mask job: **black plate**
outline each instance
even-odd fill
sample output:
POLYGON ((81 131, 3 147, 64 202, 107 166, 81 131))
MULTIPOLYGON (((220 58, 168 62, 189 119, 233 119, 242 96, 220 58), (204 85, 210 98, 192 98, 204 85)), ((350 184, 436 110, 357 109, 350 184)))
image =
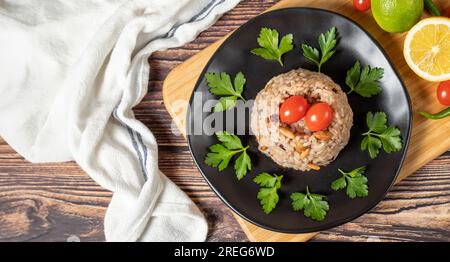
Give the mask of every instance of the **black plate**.
MULTIPOLYGON (((203 71, 194 90, 194 94, 201 95, 200 99, 190 98, 190 108, 194 112, 188 112, 187 121, 189 147, 197 165, 206 180, 219 197, 233 210, 247 220, 259 226, 276 231, 290 233, 303 233, 324 230, 348 222, 367 212, 383 199, 398 174, 405 156, 411 129, 411 107, 408 94, 398 74, 380 46, 370 35, 354 22, 344 16, 324 10, 308 8, 287 8, 266 13, 249 21, 233 33, 215 53, 203 71), (205 133, 196 135, 188 132, 196 124, 202 124, 205 119, 211 115, 210 111, 202 112, 205 102, 215 98, 208 91, 204 74, 208 72, 226 72, 233 76, 241 70, 247 79, 244 95, 247 99, 254 99, 257 94, 273 76, 301 67, 312 70, 317 69, 302 56, 299 46, 303 43, 308 43, 317 47, 317 37, 323 32, 336 25, 339 38, 336 54, 322 67, 322 72, 328 75, 346 91, 345 80, 346 72, 358 59, 361 63, 384 68, 385 72, 382 81, 383 92, 375 97, 366 99, 354 94, 349 95, 349 102, 354 112, 354 122, 349 143, 341 152, 336 160, 319 171, 301 172, 280 167, 258 151, 256 139, 250 135, 240 136, 244 143, 249 144, 253 167, 251 172, 241 182, 236 179, 232 164, 222 172, 208 166, 203 162, 209 146, 218 142, 214 136, 205 133), (367 152, 360 152, 361 133, 366 132, 365 118, 368 111, 384 111, 388 116, 388 122, 400 129, 404 144, 403 148, 400 152, 389 154, 383 152, 374 160, 370 159, 367 152), (294 34, 295 49, 284 56, 284 68, 275 62, 265 60, 250 53, 251 49, 257 47, 256 40, 262 27, 276 28, 281 36, 290 33, 294 34), (331 209, 323 222, 314 221, 291 209, 290 193, 297 191, 303 192, 308 184, 312 192, 326 194, 331 209), (365 198, 349 199, 343 189, 337 192, 330 189, 330 183, 339 177, 338 168, 349 170, 367 164, 366 176, 369 180, 369 195, 365 198), (262 171, 284 175, 278 204, 271 214, 265 215, 256 197, 258 186, 251 180, 262 171)), ((234 120, 228 127, 231 132, 236 124, 234 120)), ((249 126, 247 118, 245 125, 248 130, 249 126)))

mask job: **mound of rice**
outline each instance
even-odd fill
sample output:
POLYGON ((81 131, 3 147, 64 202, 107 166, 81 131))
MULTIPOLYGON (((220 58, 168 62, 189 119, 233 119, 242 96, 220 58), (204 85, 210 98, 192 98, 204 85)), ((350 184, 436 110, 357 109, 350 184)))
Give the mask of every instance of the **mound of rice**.
POLYGON ((317 170, 333 161, 347 144, 350 136, 350 130, 353 124, 353 113, 348 103, 347 96, 333 80, 324 74, 302 69, 296 69, 272 78, 258 94, 255 100, 251 115, 251 128, 259 144, 259 150, 271 158, 278 164, 284 167, 293 168, 298 170, 307 171, 312 169, 317 170), (327 130, 315 132, 309 131, 305 125, 304 118, 290 126, 279 121, 279 107, 284 100, 293 95, 303 95, 311 105, 317 102, 325 102, 333 108, 333 120, 327 130))

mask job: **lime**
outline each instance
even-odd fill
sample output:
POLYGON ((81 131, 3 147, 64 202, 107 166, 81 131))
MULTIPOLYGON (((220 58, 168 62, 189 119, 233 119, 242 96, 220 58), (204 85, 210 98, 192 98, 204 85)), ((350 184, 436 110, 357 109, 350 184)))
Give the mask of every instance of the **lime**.
POLYGON ((403 32, 408 30, 417 23, 421 16, 423 12, 424 6, 423 0, 371 0, 371 6, 372 13, 376 21, 381 28, 386 31, 392 33, 403 32))

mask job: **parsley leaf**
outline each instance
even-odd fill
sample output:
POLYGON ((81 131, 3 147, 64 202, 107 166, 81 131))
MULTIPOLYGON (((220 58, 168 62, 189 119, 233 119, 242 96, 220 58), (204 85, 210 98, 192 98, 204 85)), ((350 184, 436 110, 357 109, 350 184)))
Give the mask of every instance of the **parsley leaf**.
POLYGON ((383 148, 386 153, 390 153, 399 151, 402 147, 402 141, 400 137, 400 130, 392 126, 388 127, 383 133, 379 135, 380 140, 381 139, 383 146, 383 148))
POLYGON ((218 96, 222 96, 219 101, 214 107, 213 112, 221 112, 235 107, 237 103, 237 99, 241 99, 242 101, 246 102, 242 95, 242 94, 246 80, 244 75, 241 71, 235 76, 234 81, 234 88, 233 86, 230 75, 224 72, 219 73, 209 72, 204 75, 207 81, 207 85, 210 87, 209 91, 214 95, 218 96))
POLYGON ((361 71, 361 66, 359 61, 356 61, 354 65, 347 71, 346 82, 347 86, 349 86, 351 90, 347 93, 349 94, 355 92, 364 97, 368 98, 378 94, 381 92, 380 82, 379 81, 383 76, 384 72, 384 68, 371 68, 367 64, 361 71))
POLYGON ((267 60, 274 60, 279 62, 282 67, 283 65, 282 56, 293 49, 293 34, 288 34, 282 37, 282 38, 279 44, 279 34, 277 30, 263 27, 260 32, 259 36, 257 40, 260 47, 251 50, 251 53, 259 56, 267 60))
POLYGON ((275 186, 278 180, 278 176, 273 176, 265 172, 263 172, 253 179, 253 181, 262 187, 270 187, 268 188, 275 187, 275 186))
POLYGON ((222 112, 235 107, 237 103, 237 97, 235 96, 230 96, 226 97, 222 97, 220 98, 218 103, 214 106, 213 111, 216 112, 222 112))
POLYGON ((209 149, 210 151, 207 155, 205 159, 205 163, 210 166, 216 168, 220 171, 224 170, 228 165, 233 155, 237 153, 237 152, 230 150, 222 145, 220 144, 214 144, 216 145, 212 145, 209 149))
POLYGON ((367 183, 368 181, 367 177, 363 175, 365 171, 365 166, 358 168, 353 170, 349 172, 345 172, 340 169, 338 169, 342 176, 336 180, 332 182, 331 187, 335 191, 346 188, 346 193, 350 198, 361 197, 366 197, 368 194, 368 187, 367 183))
POLYGON ((278 192, 277 191, 281 186, 281 181, 284 176, 272 175, 264 172, 255 177, 253 180, 256 183, 261 187, 257 195, 257 199, 259 199, 264 212, 267 214, 271 213, 276 206, 279 200, 278 192))
POLYGON ((379 149, 383 148, 386 153, 390 153, 399 151, 402 147, 402 140, 400 136, 400 130, 392 125, 387 128, 387 118, 385 112, 376 112, 374 115, 372 112, 368 112, 366 118, 366 123, 369 129, 370 130, 363 134, 364 138, 361 143, 361 150, 363 151, 368 150, 369 154, 372 159, 376 158, 379 153, 379 149))
POLYGON ((246 151, 245 149, 243 152, 236 160, 234 168, 235 169, 238 180, 240 180, 246 176, 248 170, 251 170, 251 160, 249 156, 246 151))
POLYGON ((368 150, 369 154, 372 159, 376 158, 379 153, 379 150, 382 146, 381 140, 375 137, 367 136, 363 139, 363 140, 361 144, 361 150, 363 151, 368 150))
POLYGON ((240 149, 244 147, 243 146, 240 139, 237 136, 226 131, 220 131, 216 133, 216 135, 219 141, 227 148, 232 150, 236 149, 240 149))
POLYGON ((375 131, 373 132, 381 133, 385 130, 386 130, 387 117, 385 113, 381 112, 380 112, 373 114, 372 112, 368 112, 366 116, 366 123, 370 130, 375 131))
POLYGON ((248 147, 243 147, 241 141, 237 136, 226 131, 221 131, 216 133, 218 140, 223 144, 215 144, 209 147, 210 152, 206 155, 205 159, 205 163, 210 166, 216 168, 221 171, 228 167, 230 161, 235 154, 241 153, 239 157, 236 159, 234 167, 238 180, 242 179, 251 169, 251 160, 247 152, 248 147))
POLYGON ((327 61, 328 61, 335 52, 335 48, 337 43, 336 36, 336 27, 332 27, 326 32, 321 34, 318 40, 320 48, 320 53, 319 50, 306 44, 302 44, 303 55, 308 59, 316 64, 317 64, 319 73, 321 70, 321 66, 327 61))
POLYGON ((314 194, 310 193, 308 187, 306 187, 306 193, 302 193, 296 192, 291 194, 292 203, 292 207, 294 211, 298 211, 302 210, 305 216, 317 221, 323 221, 325 218, 329 209, 328 203, 325 199, 325 195, 314 194))

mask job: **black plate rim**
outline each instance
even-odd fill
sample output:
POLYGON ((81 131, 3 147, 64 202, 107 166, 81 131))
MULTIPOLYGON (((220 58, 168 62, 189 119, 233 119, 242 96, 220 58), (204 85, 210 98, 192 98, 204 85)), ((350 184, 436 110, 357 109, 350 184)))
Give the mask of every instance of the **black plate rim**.
POLYGON ((282 233, 296 234, 309 233, 327 230, 336 227, 354 220, 367 213, 380 203, 385 197, 396 181, 402 167, 408 151, 412 127, 412 108, 410 96, 399 73, 384 49, 374 37, 365 29, 353 20, 346 16, 329 10, 311 7, 289 7, 266 12, 250 19, 231 33, 208 60, 196 82, 195 86, 190 97, 188 105, 190 107, 193 101, 193 94, 198 88, 202 81, 204 75, 217 54, 223 49, 225 45, 235 37, 236 33, 242 30, 243 26, 254 21, 254 20, 274 13, 292 10, 307 10, 326 13, 338 16, 343 19, 359 28, 376 46, 381 52, 386 59, 399 81, 404 94, 405 94, 408 105, 407 115, 409 115, 406 136, 403 140, 405 149, 403 155, 401 156, 400 163, 396 171, 391 183, 375 202, 369 204, 367 208, 362 211, 330 223, 313 227, 296 230, 287 230, 276 228, 261 224, 245 216, 231 205, 222 195, 210 182, 200 166, 197 158, 193 152, 191 139, 192 135, 189 135, 189 126, 191 114, 191 110, 187 111, 185 122, 185 128, 189 151, 197 168, 208 185, 221 200, 234 212, 247 221, 259 227, 272 231, 282 233))

